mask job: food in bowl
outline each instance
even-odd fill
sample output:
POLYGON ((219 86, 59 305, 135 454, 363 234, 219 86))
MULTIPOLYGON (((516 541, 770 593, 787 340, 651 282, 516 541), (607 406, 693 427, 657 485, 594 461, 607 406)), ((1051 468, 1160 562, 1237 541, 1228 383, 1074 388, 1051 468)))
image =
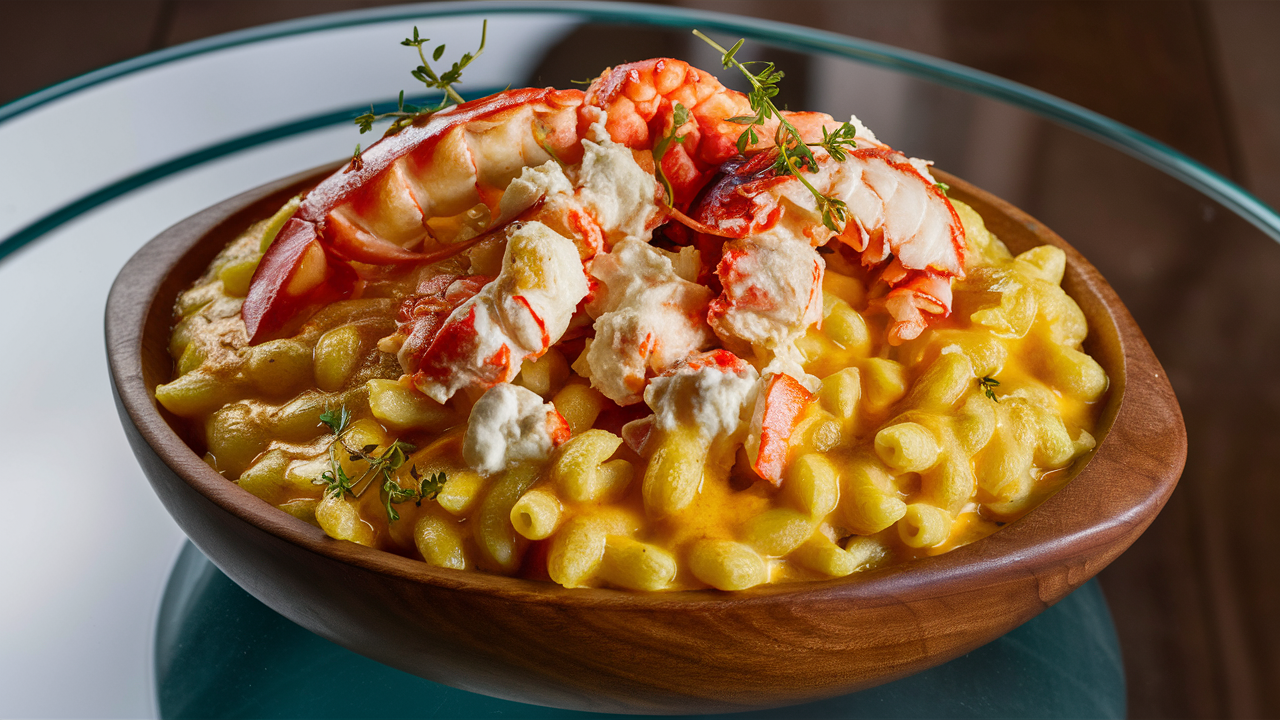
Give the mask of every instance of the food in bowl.
POLYGON ((210 465, 258 497, 342 539, 424 560, 433 565, 551 580, 567 587, 604 586, 646 591, 704 588, 739 590, 767 583, 836 577, 959 547, 993 532, 1057 490, 1091 448, 1108 376, 1080 347, 1088 329, 1078 305, 1060 289, 1066 256, 1050 245, 1012 256, 968 206, 949 198, 927 166, 880 143, 859 121, 777 111, 769 99, 772 69, 749 75, 755 91, 743 96, 677 59, 655 59, 608 69, 585 90, 521 89, 398 120, 392 132, 306 194, 245 231, 178 300, 171 342, 176 377, 155 391, 161 405, 187 420, 210 465))

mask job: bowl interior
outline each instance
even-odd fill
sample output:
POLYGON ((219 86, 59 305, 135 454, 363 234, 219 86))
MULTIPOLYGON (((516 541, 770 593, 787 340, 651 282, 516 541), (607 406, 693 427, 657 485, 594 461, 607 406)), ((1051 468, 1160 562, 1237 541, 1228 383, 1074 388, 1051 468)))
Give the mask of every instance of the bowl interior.
MULTIPOLYGON (((984 218, 989 228, 1016 253, 1046 242, 1065 249, 1069 260, 1063 286, 1080 305, 1091 326, 1085 349, 1105 368, 1112 382, 1100 419, 1097 448, 1088 462, 1078 462, 1071 472, 1075 478, 1041 506, 991 536, 953 552, 847 578, 822 582, 764 587, 737 594, 738 599, 858 588, 857 596, 889 594, 908 576, 916 578, 909 586, 962 575, 986 575, 1008 565, 1011 550, 1026 553, 1056 539, 1066 527, 1053 515, 1066 514, 1072 534, 1106 531, 1117 515, 1154 515, 1172 489, 1181 465, 1178 447, 1181 419, 1160 368, 1126 310, 1096 270, 1062 239, 1021 211, 951 175, 939 173, 953 196, 973 206, 984 218), (1133 408, 1173 420, 1179 431, 1171 436, 1167 454, 1178 460, 1150 487, 1140 485, 1128 492, 1114 491, 1121 478, 1103 470, 1127 463, 1132 450, 1112 438, 1112 431, 1131 394, 1130 381, 1136 362, 1162 401, 1158 407, 1133 408), (1107 502, 1087 501, 1105 486, 1107 502)), ((108 314, 113 368, 122 400, 150 443, 187 482, 238 517, 318 552, 423 582, 467 585, 483 591, 558 596, 560 600, 603 600, 648 604, 721 599, 723 595, 710 591, 646 595, 602 589, 566 593, 542 583, 469 572, 442 570, 377 550, 331 541, 318 529, 273 508, 209 469, 183 441, 186 423, 162 410, 154 401, 154 387, 170 379, 174 362, 166 351, 176 296, 197 279, 221 248, 251 223, 270 214, 288 198, 332 172, 331 165, 258 188, 215 206, 171 228, 142 249, 122 273, 113 292, 108 314), (132 376, 120 362, 136 358, 132 376)))

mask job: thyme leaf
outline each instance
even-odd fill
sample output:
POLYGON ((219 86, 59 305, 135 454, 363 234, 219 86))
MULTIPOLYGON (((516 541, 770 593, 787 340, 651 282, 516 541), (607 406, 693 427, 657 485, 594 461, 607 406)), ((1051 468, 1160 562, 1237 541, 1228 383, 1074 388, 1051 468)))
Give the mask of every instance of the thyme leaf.
POLYGON ((343 404, 336 412, 332 409, 328 409, 318 417, 321 423, 328 426, 335 436, 341 435, 350 423, 351 417, 350 411, 343 404))
POLYGON ((332 463, 332 470, 326 470, 320 477, 313 480, 313 484, 326 486, 323 495, 336 498, 348 494, 354 495, 352 478, 348 477, 340 464, 332 463))
POLYGON ((412 77, 422 83, 427 91, 441 91, 444 96, 437 106, 417 106, 404 103, 404 91, 400 92, 397 109, 387 113, 376 113, 372 105, 369 112, 356 117, 353 121, 359 127, 362 134, 371 131, 375 123, 385 119, 394 120, 383 136, 392 135, 421 117, 430 115, 452 104, 461 104, 465 100, 453 86, 459 83, 463 70, 484 52, 487 36, 487 19, 482 24, 482 36, 478 48, 473 52, 465 53, 445 71, 437 73, 430 63, 439 61, 445 51, 446 44, 441 44, 432 51, 429 62, 423 48, 431 40, 421 37, 417 27, 413 27, 413 37, 402 40, 400 45, 416 48, 421 63, 411 71, 412 77))
POLYGON ((674 192, 671 184, 661 167, 662 160, 672 143, 683 143, 688 135, 677 135, 678 130, 689 121, 689 111, 683 104, 677 102, 673 112, 671 129, 660 138, 654 145, 653 153, 656 176, 664 188, 664 196, 669 207, 674 207, 674 192))
POLYGON ((995 395, 994 388, 1000 385, 1000 381, 988 376, 979 379, 978 384, 983 390, 986 397, 995 402, 999 402, 997 396, 995 395))
POLYGON ((817 143, 806 143, 798 131, 782 114, 772 100, 779 92, 778 84, 785 75, 771 62, 741 62, 735 56, 746 40, 742 38, 729 49, 723 47, 698 30, 693 30, 695 35, 722 53, 721 63, 725 69, 737 68, 752 85, 747 97, 754 114, 729 118, 729 122, 746 126, 736 142, 739 153, 744 154, 749 146, 760 142, 756 128, 764 126, 769 119, 776 118, 779 123, 774 138, 778 154, 774 169, 781 174, 794 175, 813 195, 824 225, 835 233, 841 233, 848 217, 848 206, 839 199, 822 194, 804 176, 802 171, 817 172, 818 164, 809 145, 822 147, 837 161, 844 159, 846 151, 854 149, 856 130, 850 123, 845 123, 832 134, 824 130, 823 140, 817 143), (753 72, 747 65, 763 66, 758 72, 753 72))

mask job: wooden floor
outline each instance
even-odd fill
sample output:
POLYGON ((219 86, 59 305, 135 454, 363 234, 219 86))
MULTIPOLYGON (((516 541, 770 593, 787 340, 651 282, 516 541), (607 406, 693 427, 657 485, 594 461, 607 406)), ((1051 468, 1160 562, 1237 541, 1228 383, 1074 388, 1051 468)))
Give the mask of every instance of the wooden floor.
MULTIPOLYGON (((1169 505, 1145 536, 1101 576, 1123 643, 1133 717, 1280 717, 1280 481, 1280 246, 1171 181, 1100 151, 1068 132, 1049 130, 1029 141, 1043 172, 1010 190, 1018 202, 1078 246, 1110 279, 1143 327, 1172 379, 1186 415, 1190 441, 1187 470, 1169 505), (1120 195, 1162 221, 1128 226, 1120 195), (1087 201, 1104 228, 1072 211, 1087 201)), ((991 72, 1058 95, 1135 127, 1234 179, 1276 208, 1280 201, 1280 2, 718 2, 690 0, 682 5, 801 23, 916 50, 991 72)), ((200 37, 293 17, 384 4, 351 0, 265 2, 254 0, 0 1, 0 103, 103 65, 200 37)))

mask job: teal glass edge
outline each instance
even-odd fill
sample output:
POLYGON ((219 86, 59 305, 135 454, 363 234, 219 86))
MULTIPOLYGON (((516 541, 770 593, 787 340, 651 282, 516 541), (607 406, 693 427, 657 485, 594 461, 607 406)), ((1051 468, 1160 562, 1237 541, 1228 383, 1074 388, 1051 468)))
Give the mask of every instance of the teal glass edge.
MULTIPOLYGON (((573 16, 583 21, 623 21, 659 27, 686 27, 693 25, 799 51, 817 51, 903 72, 947 87, 989 97, 1025 109, 1123 152, 1193 187, 1228 208, 1280 243, 1280 215, 1247 191, 1192 158, 1144 134, 1090 110, 1019 83, 927 55, 817 29, 705 11, 624 3, 578 2, 450 2, 366 9, 288 21, 220 35, 151 53, 103 68, 41 90, 0 107, 0 123, 57 99, 108 80, 195 55, 276 38, 336 28, 415 18, 482 14, 489 15, 543 13, 573 16)), ((57 209, 0 241, 0 260, 71 219, 136 188, 197 164, 269 141, 323 126, 318 118, 338 115, 332 113, 291 123, 295 133, 282 126, 252 133, 152 166, 57 209)))
MULTIPOLYGON (((138 171, 67 204, 27 225, 0 241, 0 261, 62 225, 97 207, 153 182, 208 162, 271 142, 327 127, 351 122, 356 117, 372 108, 374 113, 385 113, 396 109, 398 101, 388 101, 370 106, 356 106, 302 118, 243 135, 205 147, 138 171)), ((405 96, 406 103, 421 105, 440 100, 440 94, 405 96)), ((463 93, 464 99, 474 99, 498 92, 503 88, 491 87, 463 93)))

